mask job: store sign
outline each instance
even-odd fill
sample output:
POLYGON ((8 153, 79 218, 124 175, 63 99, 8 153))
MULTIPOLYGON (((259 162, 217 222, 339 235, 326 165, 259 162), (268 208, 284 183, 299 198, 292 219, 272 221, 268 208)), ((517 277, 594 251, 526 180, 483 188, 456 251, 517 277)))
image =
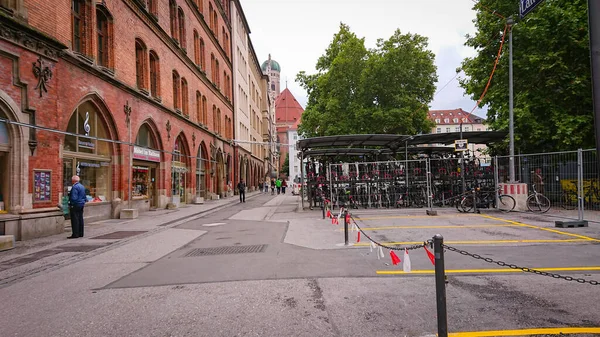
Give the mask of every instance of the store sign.
POLYGON ((464 139, 460 139, 462 140, 455 140, 455 151, 465 151, 467 150, 468 140, 464 139))
POLYGON ((150 149, 136 146, 134 146, 133 153, 133 157, 136 159, 143 160, 147 161, 160 162, 160 152, 155 150, 150 149))
POLYGON ((95 144, 93 142, 87 141, 86 141, 79 139, 78 142, 79 147, 91 149, 93 149, 95 148, 95 144))

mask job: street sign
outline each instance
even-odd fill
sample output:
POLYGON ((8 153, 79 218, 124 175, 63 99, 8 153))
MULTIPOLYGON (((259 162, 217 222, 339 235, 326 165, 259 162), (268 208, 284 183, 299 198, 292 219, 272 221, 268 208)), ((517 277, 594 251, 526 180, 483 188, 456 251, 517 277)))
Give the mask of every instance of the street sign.
POLYGON ((457 152, 461 151, 465 151, 467 150, 468 140, 466 139, 462 139, 460 140, 455 140, 455 151, 457 152))
POLYGON ((520 0, 520 17, 523 18, 533 10, 536 6, 540 4, 544 0, 520 0))

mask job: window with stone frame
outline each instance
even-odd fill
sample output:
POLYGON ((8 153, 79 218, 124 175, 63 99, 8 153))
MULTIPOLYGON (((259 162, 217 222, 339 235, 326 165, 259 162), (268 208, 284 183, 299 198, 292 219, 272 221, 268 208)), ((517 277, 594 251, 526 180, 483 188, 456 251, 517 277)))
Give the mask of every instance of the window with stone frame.
POLYGON ((217 133, 217 110, 216 105, 214 105, 212 106, 213 118, 213 132, 217 133))
POLYGON ((206 96, 203 96, 202 99, 202 112, 201 110, 202 116, 202 122, 204 125, 208 125, 208 116, 207 101, 206 96))
POLYGON ((145 43, 140 39, 135 39, 135 50, 136 56, 135 54, 136 64, 136 84, 138 89, 142 89, 146 90, 148 88, 146 75, 147 69, 147 49, 145 43))
POLYGON ((157 2, 160 0, 148 0, 147 3, 147 5, 148 11, 156 17, 158 16, 157 6, 157 2))
POLYGON ((212 3, 209 2, 209 27, 213 32, 214 33, 214 18, 213 13, 214 11, 212 3))
POLYGON ((216 84, 218 88, 221 88, 220 84, 220 77, 219 68, 220 70, 219 62, 217 59, 215 62, 215 70, 216 80, 216 84))
POLYGON ((181 48, 186 49, 186 38, 185 23, 185 19, 184 12, 180 6, 178 9, 178 18, 177 22, 178 28, 178 38, 181 48))
POLYGON ((112 17, 104 5, 96 5, 96 26, 97 48, 96 60, 98 65, 108 68, 113 68, 112 59, 112 43, 113 39, 112 32, 112 17))
POLYGON ((188 86, 187 82, 185 78, 181 78, 181 109, 184 115, 188 117, 189 117, 189 103, 188 86))
POLYGON ((149 53, 150 67, 149 66, 150 74, 150 95, 154 97, 160 97, 160 67, 159 60, 158 56, 155 51, 151 50, 149 53))
POLYGON ((217 115, 216 132, 221 135, 223 134, 222 129, 221 112, 219 108, 217 108, 217 115))
POLYGON ((180 94, 180 77, 177 71, 173 70, 172 74, 173 88, 173 103, 175 110, 180 110, 181 108, 180 101, 181 103, 180 94))
POLYGON ((197 7, 200 13, 203 13, 204 11, 203 4, 203 0, 195 0, 196 7, 197 7))
POLYGON ((214 83, 216 83, 216 60, 214 54, 211 53, 211 81, 214 83))
POLYGON ((196 119, 199 124, 202 124, 202 97, 199 91, 196 91, 196 119))

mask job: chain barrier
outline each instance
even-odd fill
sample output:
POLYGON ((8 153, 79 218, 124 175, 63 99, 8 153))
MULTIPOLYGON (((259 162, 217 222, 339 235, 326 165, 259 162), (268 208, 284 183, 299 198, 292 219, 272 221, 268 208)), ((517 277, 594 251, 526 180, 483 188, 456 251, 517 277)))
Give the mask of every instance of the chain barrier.
POLYGON ((425 241, 421 244, 409 246, 401 247, 403 246, 389 246, 378 242, 372 238, 362 230, 352 215, 349 212, 350 218, 351 220, 361 233, 364 236, 376 245, 386 249, 398 251, 410 250, 414 250, 418 249, 423 248, 431 244, 431 240, 425 241))
POLYGON ((522 271, 539 275, 544 276, 551 277, 557 279, 563 279, 567 281, 575 281, 579 283, 588 283, 592 285, 600 285, 599 281, 592 280, 588 280, 581 278, 576 278, 569 276, 565 276, 553 273, 538 270, 525 267, 521 267, 514 264, 510 264, 502 261, 497 261, 493 259, 489 258, 485 258, 477 254, 472 253, 449 246, 443 244, 442 247, 450 251, 458 253, 462 255, 471 257, 478 260, 482 260, 488 263, 496 264, 503 267, 507 267, 513 269, 518 269, 522 271))

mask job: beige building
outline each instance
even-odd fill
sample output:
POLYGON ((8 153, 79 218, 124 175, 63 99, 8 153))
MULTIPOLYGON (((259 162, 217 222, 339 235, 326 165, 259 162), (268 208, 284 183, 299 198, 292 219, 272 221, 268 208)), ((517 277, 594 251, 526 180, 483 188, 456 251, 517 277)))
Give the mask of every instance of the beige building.
MULTIPOLYGON (((488 126, 485 125, 485 120, 482 118, 465 111, 460 108, 452 110, 430 110, 428 116, 435 124, 431 132, 434 133, 443 133, 460 132, 462 127, 462 132, 484 131, 488 131, 488 126)), ((480 155, 482 151, 487 147, 483 145, 473 144, 469 143, 468 148, 471 152, 480 155)))

